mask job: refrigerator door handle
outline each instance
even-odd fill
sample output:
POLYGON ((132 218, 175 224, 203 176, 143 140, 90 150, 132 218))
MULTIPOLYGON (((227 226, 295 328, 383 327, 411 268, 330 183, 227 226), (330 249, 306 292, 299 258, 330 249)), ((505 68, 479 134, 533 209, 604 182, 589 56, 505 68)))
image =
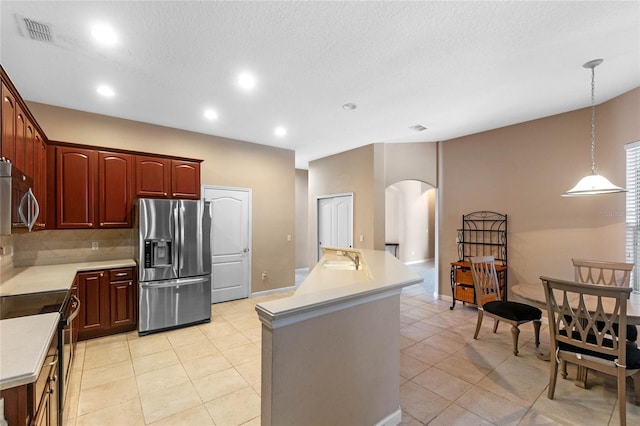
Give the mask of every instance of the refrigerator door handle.
POLYGON ((185 229, 186 223, 185 225, 184 207, 182 201, 179 201, 178 203, 180 228, 179 226, 180 237, 180 241, 179 264, 179 271, 183 271, 184 266, 184 262, 185 244, 186 244, 185 239, 185 229))
POLYGON ((172 287, 176 287, 188 285, 200 284, 207 281, 209 279, 208 275, 203 277, 185 278, 174 280, 157 281, 143 282, 140 283, 140 287, 143 289, 161 288, 172 287))
POLYGON ((180 203, 176 202, 175 204, 173 217, 174 221, 174 237, 177 241, 174 242, 174 249, 172 267, 174 271, 176 277, 180 277, 180 272, 182 268, 182 255, 184 243, 183 238, 183 232, 178 233, 182 222, 180 216, 180 203))

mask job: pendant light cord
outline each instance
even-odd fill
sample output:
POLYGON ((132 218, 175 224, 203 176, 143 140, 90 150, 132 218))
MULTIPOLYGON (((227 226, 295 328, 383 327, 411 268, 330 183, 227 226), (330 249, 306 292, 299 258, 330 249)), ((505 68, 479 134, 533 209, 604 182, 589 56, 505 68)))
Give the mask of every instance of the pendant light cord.
POLYGON ((596 175, 595 156, 595 100, 594 96, 595 90, 595 65, 591 69, 591 106, 592 104, 591 113, 591 168, 592 174, 596 175))

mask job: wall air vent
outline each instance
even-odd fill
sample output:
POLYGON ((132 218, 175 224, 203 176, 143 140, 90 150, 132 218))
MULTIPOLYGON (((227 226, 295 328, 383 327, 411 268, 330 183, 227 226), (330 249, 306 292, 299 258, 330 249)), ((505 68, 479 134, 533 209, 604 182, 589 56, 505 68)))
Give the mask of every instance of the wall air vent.
POLYGON ((414 131, 419 132, 423 131, 427 129, 428 128, 424 126, 419 124, 415 124, 417 125, 410 126, 409 128, 414 131))
POLYGON ((19 16, 18 20, 20 27, 21 32, 24 37, 28 37, 34 40, 54 44, 55 42, 53 30, 51 26, 31 19, 19 16))

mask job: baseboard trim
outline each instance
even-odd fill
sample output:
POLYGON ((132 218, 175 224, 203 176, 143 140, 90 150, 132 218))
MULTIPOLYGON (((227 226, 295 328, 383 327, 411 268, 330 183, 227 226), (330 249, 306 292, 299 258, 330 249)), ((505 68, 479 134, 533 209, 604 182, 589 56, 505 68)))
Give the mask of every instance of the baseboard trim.
POLYGON ((386 417, 376 424, 376 426, 395 426, 400 424, 402 420, 402 413, 401 408, 398 408, 397 410, 386 417))
POLYGON ((281 293, 296 290, 297 287, 294 285, 292 286, 268 290, 257 292, 255 292, 251 294, 251 298, 264 296, 268 295, 281 293))

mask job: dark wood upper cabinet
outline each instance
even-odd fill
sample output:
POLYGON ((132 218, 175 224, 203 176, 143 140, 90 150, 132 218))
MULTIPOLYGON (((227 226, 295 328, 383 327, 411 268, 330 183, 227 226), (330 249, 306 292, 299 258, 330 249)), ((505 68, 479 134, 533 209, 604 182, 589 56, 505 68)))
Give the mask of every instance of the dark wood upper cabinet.
POLYGON ((1 137, 1 156, 5 157, 13 162, 15 161, 15 147, 16 125, 16 106, 15 97, 3 81, 1 87, 2 96, 1 137))
POLYGON ((196 162, 172 160, 171 162, 172 170, 172 197, 175 198, 196 199, 200 199, 200 163, 196 162))
POLYGON ((47 207, 47 145, 43 138, 36 129, 34 133, 33 154, 34 171, 33 176, 34 186, 33 191, 35 196, 38 201, 40 208, 40 212, 35 225, 35 229, 44 229, 46 225, 47 219, 46 211, 47 207))
POLYGON ((82 229, 83 228, 94 228, 95 212, 95 199, 97 152, 93 150, 58 146, 56 150, 56 185, 57 189, 56 204, 56 227, 61 229, 68 228, 82 229))
POLYGON ((171 159, 160 157, 136 155, 135 160, 135 164, 136 196, 144 198, 167 198, 200 199, 200 162, 194 161, 171 159))
POLYGON ((99 228, 119 228, 132 226, 132 204, 133 196, 132 189, 133 183, 132 160, 132 156, 128 154, 105 152, 99 152, 98 157, 98 171, 99 193, 98 203, 99 219, 99 228))
POLYGON ((24 173, 26 164, 26 116, 20 104, 16 104, 15 129, 15 151, 13 163, 16 168, 24 173))
POLYGON ((161 198, 170 198, 171 172, 171 160, 162 158, 136 155, 135 158, 136 192, 136 196, 140 197, 161 198))

